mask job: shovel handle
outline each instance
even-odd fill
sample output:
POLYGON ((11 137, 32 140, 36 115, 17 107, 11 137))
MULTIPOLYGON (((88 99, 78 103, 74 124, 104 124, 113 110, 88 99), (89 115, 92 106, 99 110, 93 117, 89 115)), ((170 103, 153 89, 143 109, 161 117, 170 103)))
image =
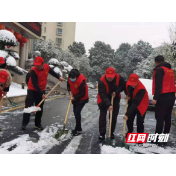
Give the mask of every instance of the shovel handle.
MULTIPOLYGON (((124 120, 123 131, 123 137, 125 137, 126 129, 126 120, 124 120)), ((126 115, 128 103, 128 99, 126 99, 125 112, 126 115)))
POLYGON ((4 97, 4 94, 0 101, 0 104, 2 104, 2 101, 4 97))
MULTIPOLYGON (((111 110, 110 112, 110 116, 109 129, 109 139, 111 136, 111 132, 112 120, 112 116, 113 112, 111 110)), ((113 105, 114 95, 113 97, 112 95, 111 102, 112 107, 113 105)))
POLYGON ((68 117, 71 104, 72 100, 71 101, 72 95, 71 93, 70 98, 70 99, 67 111, 64 123, 65 126, 68 118, 68 117))
MULTIPOLYGON (((61 82, 60 80, 50 91, 46 96, 46 99, 50 94, 61 82)), ((45 99, 41 99, 43 100, 36 106, 38 107, 43 103, 45 99)))

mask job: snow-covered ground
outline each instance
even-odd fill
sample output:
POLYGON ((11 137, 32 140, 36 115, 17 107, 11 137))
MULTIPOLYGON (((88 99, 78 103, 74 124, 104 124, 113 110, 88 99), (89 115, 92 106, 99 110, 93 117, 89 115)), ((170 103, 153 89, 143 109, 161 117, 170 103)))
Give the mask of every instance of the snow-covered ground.
POLYGON ((9 92, 7 94, 8 97, 15 97, 25 95, 27 95, 27 87, 24 88, 26 89, 22 89, 22 86, 19 84, 12 82, 12 84, 10 86, 9 92))

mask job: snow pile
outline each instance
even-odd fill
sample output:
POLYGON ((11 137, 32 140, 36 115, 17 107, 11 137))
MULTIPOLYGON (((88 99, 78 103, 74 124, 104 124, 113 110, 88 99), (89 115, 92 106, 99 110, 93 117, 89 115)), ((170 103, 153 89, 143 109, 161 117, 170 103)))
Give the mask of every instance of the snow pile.
POLYGON ((67 70, 69 72, 74 68, 70 65, 66 66, 64 66, 64 70, 67 70))
POLYGON ((14 97, 18 96, 27 95, 27 87, 24 88, 26 89, 22 89, 22 86, 19 84, 12 82, 10 86, 9 92, 7 94, 8 97, 14 97))
MULTIPOLYGON (((56 145, 58 145, 62 142, 55 139, 55 135, 58 129, 57 127, 53 126, 48 127, 48 126, 41 132, 35 132, 39 135, 39 139, 38 142, 36 138, 31 138, 28 134, 22 135, 19 137, 9 142, 3 143, 0 147, 0 153, 3 154, 10 154, 8 153, 17 154, 28 154, 39 153, 43 154, 46 153, 52 148, 56 145), (14 149, 10 151, 8 149, 13 146, 14 146, 14 149)), ((70 137, 68 134, 62 141, 69 139, 70 137)))
POLYGON ((57 59, 53 58, 49 60, 48 64, 51 65, 59 65, 57 66, 61 65, 59 61, 57 59))
POLYGON ((24 108, 23 112, 25 113, 29 113, 39 111, 41 111, 41 108, 40 107, 32 106, 33 107, 24 108))
POLYGON ((4 41, 3 42, 16 44, 15 47, 17 44, 17 42, 15 37, 13 33, 7 30, 0 30, 0 41, 4 41))
POLYGON ((1 50, 0 51, 0 57, 6 58, 8 56, 8 52, 1 50))
POLYGON ((152 80, 150 79, 139 79, 145 87, 147 91, 149 96, 149 100, 152 100, 153 99, 152 92, 152 80))
POLYGON ((111 146, 109 146, 103 145, 101 148, 101 154, 130 154, 132 153, 128 150, 124 148, 119 147, 115 147, 115 148, 111 146))
POLYGON ((57 67, 55 67, 54 70, 56 73, 61 75, 62 77, 62 71, 57 67))
POLYGON ((65 67, 68 67, 70 65, 67 63, 68 62, 62 61, 59 63, 65 67))
POLYGON ((7 65, 10 66, 14 66, 14 68, 17 64, 15 59, 11 56, 9 56, 6 60, 7 65))

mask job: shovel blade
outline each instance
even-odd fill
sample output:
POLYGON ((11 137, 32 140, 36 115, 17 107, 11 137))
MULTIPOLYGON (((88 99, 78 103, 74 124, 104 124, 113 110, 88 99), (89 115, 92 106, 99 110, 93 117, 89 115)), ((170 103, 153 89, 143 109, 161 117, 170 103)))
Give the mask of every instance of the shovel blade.
POLYGON ((58 130, 55 136, 56 139, 58 139, 63 135, 68 134, 68 130, 58 130))

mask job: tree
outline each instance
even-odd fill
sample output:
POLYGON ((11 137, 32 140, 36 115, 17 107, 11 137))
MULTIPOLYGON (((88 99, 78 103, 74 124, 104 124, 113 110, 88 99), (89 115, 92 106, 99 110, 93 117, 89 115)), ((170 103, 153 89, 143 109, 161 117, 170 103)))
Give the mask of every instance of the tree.
POLYGON ((44 40, 41 37, 35 44, 35 50, 39 51, 41 54, 41 55, 46 63, 50 60, 48 59, 55 58, 59 60, 61 60, 62 56, 62 52, 64 52, 59 48, 55 47, 53 42, 51 41, 48 42, 44 40))
POLYGON ((93 74, 97 75, 101 76, 100 75, 104 74, 106 69, 109 67, 113 67, 114 63, 114 49, 112 49, 110 45, 100 41, 96 41, 94 44, 94 48, 93 46, 89 51, 90 66, 93 67, 93 74))
POLYGON ((86 53, 85 47, 83 43, 81 42, 77 43, 79 42, 73 42, 73 44, 68 46, 69 51, 75 55, 76 57, 80 57, 86 53))
POLYGON ((163 55, 165 59, 165 61, 170 63, 172 66, 172 68, 174 71, 176 75, 176 62, 174 58, 173 57, 172 52, 172 48, 171 50, 172 45, 167 43, 163 43, 162 45, 156 48, 154 48, 153 52, 145 59, 140 63, 138 63, 138 64, 135 71, 134 72, 141 78, 146 78, 151 79, 153 74, 153 69, 154 71, 155 65, 154 58, 158 55, 163 55))
POLYGON ((115 59, 114 66, 116 70, 116 73, 117 71, 120 75, 124 76, 125 69, 124 71, 124 69, 128 58, 127 57, 128 53, 131 48, 131 45, 127 43, 122 43, 116 51, 115 54, 115 59))
POLYGON ((136 68, 137 64, 143 61, 144 60, 152 53, 153 49, 151 45, 147 42, 145 42, 141 40, 139 41, 138 42, 138 43, 133 45, 132 47, 129 51, 127 55, 125 70, 126 74, 126 78, 128 78, 130 74, 132 74, 136 68))

